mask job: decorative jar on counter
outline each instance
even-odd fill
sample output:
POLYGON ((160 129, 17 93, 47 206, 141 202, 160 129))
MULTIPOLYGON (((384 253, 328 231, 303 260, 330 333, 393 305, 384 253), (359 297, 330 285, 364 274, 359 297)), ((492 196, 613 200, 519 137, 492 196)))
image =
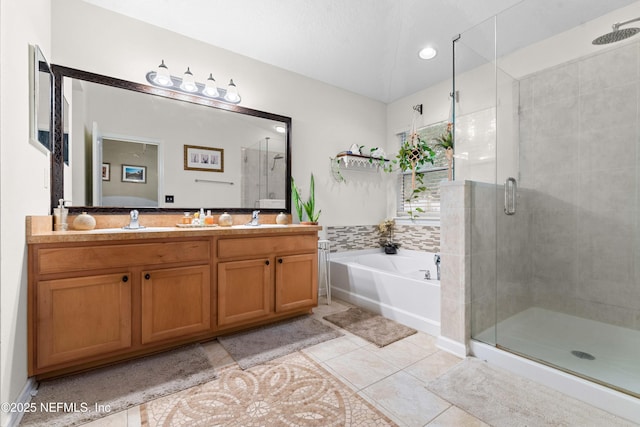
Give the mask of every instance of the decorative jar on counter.
POLYGON ((219 216, 218 223, 219 226, 230 227, 233 223, 233 219, 231 215, 226 212, 225 212, 219 216))
POLYGON ((90 230, 94 229, 96 225, 96 221, 94 217, 90 215, 86 212, 84 212, 74 218, 72 225, 75 230, 90 230))
POLYGON ((276 222, 277 224, 284 225, 288 224, 288 216, 282 212, 280 212, 276 217, 276 222))

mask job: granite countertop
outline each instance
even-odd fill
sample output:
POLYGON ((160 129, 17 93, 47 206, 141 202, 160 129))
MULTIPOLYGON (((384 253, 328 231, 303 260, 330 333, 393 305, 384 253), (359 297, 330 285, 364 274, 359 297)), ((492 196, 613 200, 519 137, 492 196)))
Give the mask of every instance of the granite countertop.
MULTIPOLYGON (((235 225, 228 227, 219 226, 185 227, 176 225, 162 225, 176 223, 173 217, 161 218, 157 216, 153 221, 149 220, 147 226, 143 220, 140 221, 146 228, 135 230, 124 230, 121 225, 113 226, 123 219, 118 217, 114 222, 113 218, 103 218, 97 221, 96 229, 85 231, 74 230, 62 231, 52 231, 52 216, 26 216, 26 238, 28 244, 49 243, 106 241, 127 240, 137 240, 180 237, 214 236, 221 235, 263 235, 296 233, 308 231, 319 231, 323 227, 316 225, 301 225, 297 224, 279 225, 274 222, 268 222, 262 223, 258 226, 242 225, 235 225)), ((243 218, 239 223, 245 223, 243 218)))

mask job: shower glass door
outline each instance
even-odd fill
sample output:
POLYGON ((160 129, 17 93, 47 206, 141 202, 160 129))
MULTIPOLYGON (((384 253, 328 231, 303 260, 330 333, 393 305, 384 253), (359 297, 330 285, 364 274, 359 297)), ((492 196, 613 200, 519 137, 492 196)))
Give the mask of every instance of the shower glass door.
POLYGON ((533 11, 531 1, 524 1, 461 35, 455 46, 455 89, 460 93, 455 116, 456 144, 456 179, 471 180, 471 337, 640 398, 640 154, 639 150, 640 36, 596 47, 591 41, 611 29, 611 23, 640 17, 640 10, 602 10, 594 17, 594 11, 562 10, 562 14, 577 14, 585 24, 564 29, 553 19, 558 10, 533 11), (550 34, 523 34, 522 28, 529 28, 554 29, 550 34), (524 48, 514 44, 528 38, 524 48))

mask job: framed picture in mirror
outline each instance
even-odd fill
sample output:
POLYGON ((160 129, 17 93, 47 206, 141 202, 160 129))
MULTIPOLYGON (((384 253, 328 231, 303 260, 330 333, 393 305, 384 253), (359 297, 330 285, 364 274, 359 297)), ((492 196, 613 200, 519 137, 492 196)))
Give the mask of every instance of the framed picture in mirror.
POLYGON ((140 166, 128 165, 122 164, 122 182, 137 183, 146 183, 146 166, 140 166))
POLYGON ((110 181, 110 177, 111 173, 110 169, 110 163, 102 163, 102 180, 105 181, 110 181))
POLYGON ((184 170, 191 170, 217 172, 224 172, 224 149, 201 146, 184 145, 184 170))

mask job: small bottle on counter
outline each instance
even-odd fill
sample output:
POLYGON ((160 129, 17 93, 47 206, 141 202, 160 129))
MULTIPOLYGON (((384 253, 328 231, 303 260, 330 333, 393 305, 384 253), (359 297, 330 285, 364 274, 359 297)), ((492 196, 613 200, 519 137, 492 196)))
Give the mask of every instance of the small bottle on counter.
POLYGON ((207 210, 206 216, 205 216, 204 220, 204 224, 207 225, 213 225, 214 223, 214 219, 212 215, 211 214, 211 210, 207 210))
POLYGON ((187 224, 187 225, 192 223, 192 219, 190 213, 188 212, 184 212, 184 216, 181 219, 181 223, 183 224, 187 224))

